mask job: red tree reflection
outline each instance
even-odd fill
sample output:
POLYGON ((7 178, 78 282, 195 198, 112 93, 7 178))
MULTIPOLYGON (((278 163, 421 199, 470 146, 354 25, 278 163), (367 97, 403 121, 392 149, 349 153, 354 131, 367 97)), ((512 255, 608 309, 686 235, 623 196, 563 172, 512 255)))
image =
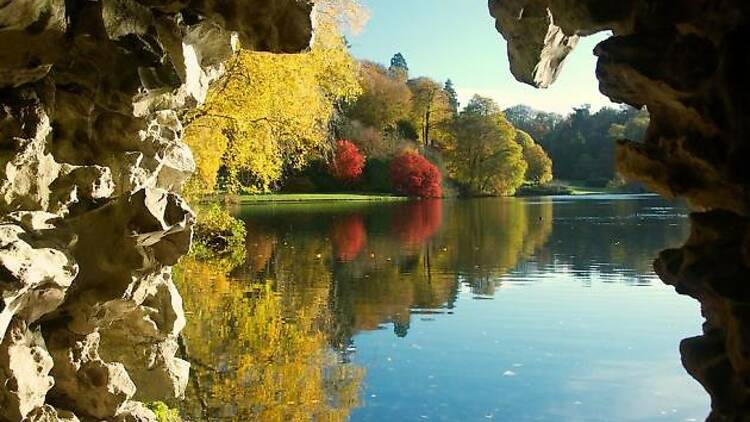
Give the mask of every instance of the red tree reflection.
POLYGON ((354 214, 335 219, 332 229, 331 239, 335 249, 337 258, 341 261, 347 262, 355 259, 366 244, 367 236, 365 225, 362 216, 354 214))
POLYGON ((409 202, 402 205, 395 214, 392 223, 392 227, 394 232, 405 247, 414 247, 419 246, 426 242, 430 237, 434 235, 441 226, 442 222, 442 201, 438 199, 429 199, 425 200, 409 202))

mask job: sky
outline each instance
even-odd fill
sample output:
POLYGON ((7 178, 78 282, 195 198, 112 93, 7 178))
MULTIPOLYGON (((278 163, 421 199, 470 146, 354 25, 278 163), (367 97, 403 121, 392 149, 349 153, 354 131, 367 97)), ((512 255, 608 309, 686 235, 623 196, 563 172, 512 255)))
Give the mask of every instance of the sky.
POLYGON ((562 73, 554 85, 547 89, 538 89, 516 81, 509 69, 505 39, 494 29, 494 21, 489 14, 486 0, 360 0, 369 9, 370 19, 363 31, 349 39, 353 55, 359 59, 367 59, 387 65, 395 52, 402 52, 410 68, 410 76, 427 76, 440 81, 450 78, 454 83, 462 104, 466 104, 471 96, 478 94, 493 98, 504 108, 521 103, 529 105, 537 109, 567 114, 574 106, 589 103, 594 110, 613 103, 599 93, 595 72, 596 59, 592 52, 594 46, 606 36, 599 34, 582 39, 567 60, 562 73))

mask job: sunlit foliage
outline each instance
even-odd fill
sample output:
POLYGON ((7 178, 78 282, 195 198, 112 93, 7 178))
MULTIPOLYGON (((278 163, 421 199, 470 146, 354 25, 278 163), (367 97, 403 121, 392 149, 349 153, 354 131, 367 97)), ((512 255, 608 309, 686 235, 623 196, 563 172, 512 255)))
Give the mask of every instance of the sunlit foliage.
POLYGON ((349 118, 356 120, 367 126, 382 130, 395 130, 397 124, 400 120, 408 118, 411 107, 411 92, 403 80, 392 77, 389 71, 384 67, 376 63, 366 61, 361 63, 360 74, 360 81, 363 91, 349 110, 347 114, 349 118))
POLYGON ((183 422, 183 420, 180 416, 178 409, 173 409, 163 402, 158 401, 156 402, 147 403, 146 407, 154 413, 156 417, 158 422, 183 422))
POLYGON ((639 110, 635 113, 626 121, 622 124, 614 123, 609 127, 609 134, 611 138, 618 139, 627 139, 635 141, 641 141, 650 123, 650 117, 647 111, 645 110, 639 110))
POLYGON ((356 181, 361 177, 365 163, 365 158, 360 152, 356 145, 347 140, 340 140, 336 142, 336 147, 333 159, 330 165, 330 170, 331 174, 336 180, 347 183, 351 183, 356 181))
POLYGON ((198 170, 187 188, 199 192, 211 192, 217 185, 217 174, 223 174, 225 187, 229 190, 241 189, 254 192, 268 191, 283 175, 286 169, 300 169, 313 156, 331 148, 332 139, 329 125, 336 114, 338 105, 355 99, 360 92, 357 76, 357 64, 349 54, 338 29, 342 19, 354 22, 358 10, 356 1, 326 0, 315 6, 317 19, 312 49, 301 54, 280 55, 241 50, 226 65, 226 74, 210 91, 206 104, 190 116, 185 139, 195 154, 198 170))
POLYGON ((418 139, 423 145, 432 146, 435 144, 435 139, 439 140, 444 138, 443 128, 448 120, 453 117, 453 111, 448 94, 439 83, 429 78, 421 77, 408 81, 408 86, 412 93, 412 104, 411 117, 413 124, 418 130, 418 139))
POLYGON ((524 158, 527 164, 527 167, 524 178, 525 181, 534 184, 545 184, 551 182, 553 178, 552 165, 552 161, 542 147, 534 142, 530 135, 521 130, 516 130, 516 142, 522 146, 524 158))
POLYGON ((451 177, 461 184, 470 195, 512 195, 523 182, 527 166, 524 159, 522 147, 515 141, 516 129, 506 119, 495 103, 489 98, 474 96, 467 106, 452 123, 450 129, 452 138, 446 149, 449 170, 451 177))
POLYGON ((442 196, 441 174, 435 165, 430 162, 424 157, 418 153, 413 151, 405 151, 391 161, 389 172, 392 185, 398 193, 411 197, 432 198, 438 198, 442 196))

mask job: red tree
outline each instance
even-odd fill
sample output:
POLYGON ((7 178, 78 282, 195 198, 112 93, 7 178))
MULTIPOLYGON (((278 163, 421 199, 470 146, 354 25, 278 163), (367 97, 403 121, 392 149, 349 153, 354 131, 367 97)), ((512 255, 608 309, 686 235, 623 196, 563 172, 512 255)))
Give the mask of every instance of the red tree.
POLYGON ((336 150, 334 160, 330 168, 331 175, 337 180, 348 183, 357 181, 363 172, 365 162, 365 158, 360 152, 356 145, 347 140, 339 140, 336 144, 336 150))
POLYGON ((438 198, 442 196, 441 180, 441 175, 437 167, 421 155, 415 152, 405 152, 392 160, 390 167, 390 177, 393 185, 397 192, 411 197, 434 198, 438 198))

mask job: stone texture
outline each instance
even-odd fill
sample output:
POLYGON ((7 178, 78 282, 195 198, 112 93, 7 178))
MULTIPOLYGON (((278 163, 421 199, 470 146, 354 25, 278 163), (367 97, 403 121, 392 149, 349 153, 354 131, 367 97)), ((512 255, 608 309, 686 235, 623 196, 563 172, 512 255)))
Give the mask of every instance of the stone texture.
POLYGON ((750 3, 742 0, 688 0, 677 2, 641 0, 605 1, 583 0, 489 0, 490 12, 497 20, 497 27, 507 40, 512 73, 521 81, 543 88, 553 82, 577 38, 610 29, 614 35, 600 43, 594 50, 599 59, 596 72, 602 92, 613 100, 637 107, 646 106, 651 114, 651 124, 643 142, 618 140, 617 159, 619 171, 630 178, 642 181, 664 196, 687 198, 699 212, 691 216, 692 234, 685 247, 663 252, 654 264, 663 281, 675 286, 677 291, 700 300, 706 321, 703 335, 683 341, 681 350, 685 367, 711 393, 713 410, 708 420, 750 420, 750 295, 746 286, 750 273, 750 169, 745 163, 750 151, 747 114, 750 109, 750 81, 745 74, 750 65, 746 42, 750 37, 750 3))
POLYGON ((154 421, 156 416, 139 402, 181 397, 187 381, 189 364, 176 357, 178 337, 185 323, 181 298, 171 279, 171 267, 189 249, 195 216, 179 195, 182 184, 196 168, 191 152, 182 141, 184 112, 203 103, 210 83, 222 75, 224 62, 240 46, 280 53, 299 52, 308 46, 311 34, 310 3, 294 0, 19 0, 0 3, 0 165, 4 170, 0 178, 0 385, 0 421, 75 421, 79 420, 154 421))

